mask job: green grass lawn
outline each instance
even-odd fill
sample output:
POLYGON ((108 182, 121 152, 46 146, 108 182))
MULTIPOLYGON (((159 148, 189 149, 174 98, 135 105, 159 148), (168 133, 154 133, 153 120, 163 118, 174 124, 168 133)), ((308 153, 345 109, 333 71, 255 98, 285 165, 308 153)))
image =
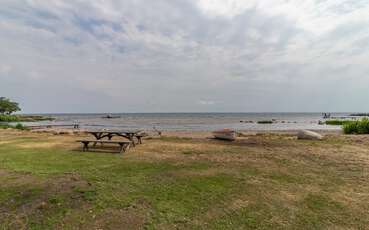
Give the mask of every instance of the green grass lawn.
POLYGON ((353 137, 333 136, 321 142, 298 141, 287 135, 261 135, 249 137, 232 144, 208 140, 169 138, 147 140, 142 144, 123 155, 97 152, 82 153, 78 151, 79 145, 73 141, 78 137, 64 137, 5 130, 0 132, 0 229, 189 229, 366 229, 369 224, 369 137, 353 137))

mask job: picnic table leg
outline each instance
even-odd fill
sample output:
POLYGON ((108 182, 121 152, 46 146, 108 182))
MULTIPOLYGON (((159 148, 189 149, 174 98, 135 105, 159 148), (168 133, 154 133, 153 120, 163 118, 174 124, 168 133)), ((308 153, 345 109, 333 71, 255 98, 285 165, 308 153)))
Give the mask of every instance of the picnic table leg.
POLYGON ((131 144, 120 143, 120 153, 122 153, 126 152, 129 148, 129 145, 131 144))
POLYGON ((90 150, 89 149, 88 147, 89 143, 90 142, 82 142, 83 144, 83 152, 90 150))
POLYGON ((130 141, 132 142, 132 146, 135 147, 134 134, 133 135, 131 134, 128 136, 130 141))
MULTIPOLYGON (((93 133, 93 136, 97 139, 95 140, 100 140, 101 138, 101 136, 99 134, 93 133)), ((97 145, 96 141, 93 145, 95 147, 97 145)))

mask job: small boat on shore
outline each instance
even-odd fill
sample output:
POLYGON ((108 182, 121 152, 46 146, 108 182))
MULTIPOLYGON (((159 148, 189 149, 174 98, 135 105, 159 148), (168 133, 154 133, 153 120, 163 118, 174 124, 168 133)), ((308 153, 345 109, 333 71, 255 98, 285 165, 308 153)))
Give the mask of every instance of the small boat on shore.
POLYGON ((222 130, 214 131, 213 134, 216 139, 231 141, 237 140, 236 139, 236 132, 233 130, 228 129, 224 129, 222 130))
POLYGON ((114 116, 110 114, 107 115, 102 117, 104 119, 113 119, 120 118, 120 116, 114 116))

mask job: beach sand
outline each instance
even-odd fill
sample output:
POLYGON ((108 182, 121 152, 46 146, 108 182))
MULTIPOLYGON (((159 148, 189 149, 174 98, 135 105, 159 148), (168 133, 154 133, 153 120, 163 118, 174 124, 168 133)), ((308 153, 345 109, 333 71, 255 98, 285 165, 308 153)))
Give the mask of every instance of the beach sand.
MULTIPOLYGON (((193 131, 195 130, 187 131, 161 130, 161 135, 164 136, 171 137, 190 138, 194 138, 198 139, 205 138, 209 138, 213 137, 212 131, 193 131)), ((81 129, 59 128, 46 128, 44 129, 37 129, 30 131, 36 133, 50 133, 56 135, 83 135, 87 133, 89 129, 81 129)), ((262 130, 259 131, 255 130, 249 130, 245 129, 243 130, 237 130, 238 136, 240 137, 247 136, 251 136, 259 134, 277 134, 292 135, 296 135, 299 130, 289 130, 283 131, 277 130, 273 131, 273 130, 268 131, 262 130)), ((315 130, 313 131, 323 135, 338 135, 342 134, 342 130, 315 130)), ((158 132, 151 130, 144 130, 142 131, 153 137, 158 136, 158 132)))
MULTIPOLYGON (((171 137, 192 138, 209 138, 213 137, 213 135, 211 131, 162 131, 162 135, 165 136, 171 137)), ((255 136, 256 135, 268 134, 293 135, 291 136, 296 135, 299 130, 277 131, 265 131, 245 130, 241 130, 237 131, 239 137, 255 136)), ((313 131, 323 135, 341 135, 343 131, 337 130, 315 130, 313 131)), ((150 134, 155 135, 155 132, 150 134)))

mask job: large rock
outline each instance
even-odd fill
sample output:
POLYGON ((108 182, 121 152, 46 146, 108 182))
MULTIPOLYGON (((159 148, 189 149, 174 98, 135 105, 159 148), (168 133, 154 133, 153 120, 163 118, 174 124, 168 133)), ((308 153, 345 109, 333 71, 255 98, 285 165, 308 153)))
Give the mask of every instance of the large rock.
POLYGON ((300 130, 297 135, 298 139, 303 140, 322 140, 323 138, 323 136, 318 133, 306 130, 300 130))

